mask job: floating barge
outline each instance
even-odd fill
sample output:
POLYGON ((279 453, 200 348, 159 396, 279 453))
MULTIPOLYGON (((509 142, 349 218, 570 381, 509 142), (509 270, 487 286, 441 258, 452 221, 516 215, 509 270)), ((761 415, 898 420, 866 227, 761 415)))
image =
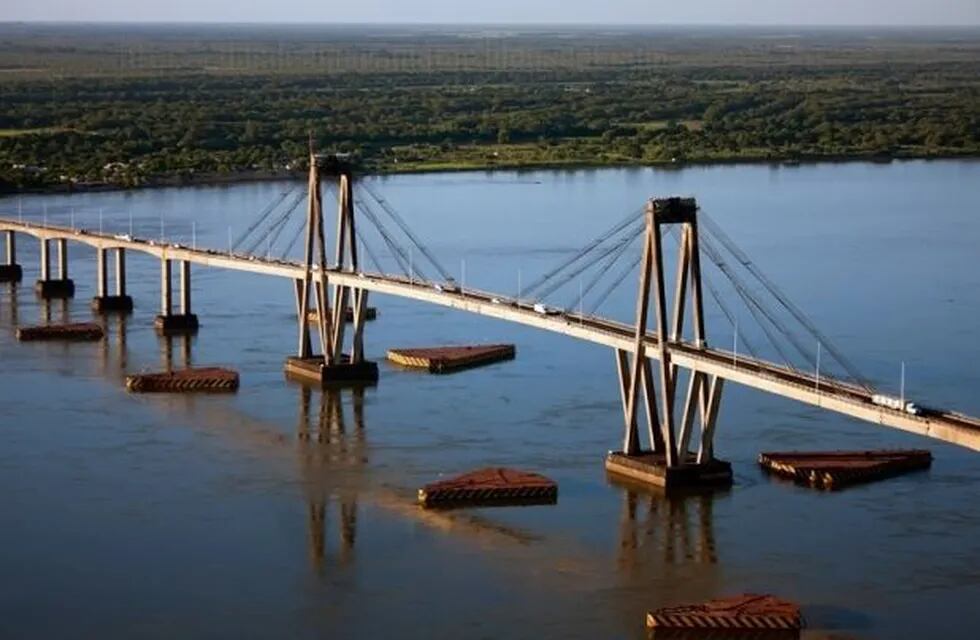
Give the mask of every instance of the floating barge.
POLYGON ((400 349, 388 350, 387 358, 396 364, 407 367, 427 370, 432 373, 447 373, 473 367, 481 366, 515 358, 516 350, 513 344, 454 346, 400 349))
POLYGON ((789 452, 765 452, 760 454, 758 462, 767 471, 815 488, 830 490, 839 489, 849 485, 873 481, 912 471, 926 469, 931 466, 932 456, 928 450, 880 450, 876 451, 789 452))
POLYGON ((456 477, 426 485, 418 491, 418 500, 421 505, 428 508, 449 508, 463 506, 511 506, 545 504, 553 504, 557 502, 558 487, 555 482, 539 474, 511 469, 495 467, 477 470, 456 477))
POLYGON ((757 638, 769 640, 799 638, 804 622, 798 604, 767 595, 743 594, 737 596, 712 600, 701 604, 687 605, 660 608, 647 614, 646 625, 656 639, 669 638, 757 638))
POLYGON ((663 453, 644 452, 634 455, 614 451, 608 454, 605 461, 605 467, 608 474, 632 481, 665 489, 707 487, 730 487, 733 482, 731 464, 726 461, 714 459, 702 464, 696 463, 696 456, 689 454, 685 464, 667 468, 665 457, 663 453))
POLYGON ((166 372, 139 374, 130 375, 126 377, 126 389, 131 392, 138 393, 211 393, 234 392, 239 388, 239 375, 236 371, 217 367, 191 368, 166 372))
POLYGON ((98 341, 104 338, 104 330, 98 323, 73 323, 64 324, 22 327, 17 329, 16 334, 17 339, 21 341, 98 341))

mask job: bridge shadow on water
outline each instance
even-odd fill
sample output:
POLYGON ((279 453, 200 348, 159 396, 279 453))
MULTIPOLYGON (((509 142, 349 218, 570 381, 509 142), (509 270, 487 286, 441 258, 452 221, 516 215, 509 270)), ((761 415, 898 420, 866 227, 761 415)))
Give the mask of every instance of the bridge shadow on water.
MULTIPOLYGON (((23 292, 24 285, 12 282, 5 283, 0 291, 0 303, 4 303, 6 307, 5 321, 13 328, 20 326, 22 322, 26 324, 34 324, 29 318, 22 317, 22 306, 19 299, 23 292)), ((40 324, 69 323, 72 317, 70 299, 45 299, 37 298, 38 317, 36 321, 40 324)))
POLYGON ((55 299, 51 300, 43 300, 39 301, 40 316, 39 320, 41 324, 64 323, 69 323, 72 321, 71 312, 71 308, 66 299, 55 299))
MULTIPOLYGON (((723 493, 685 495, 671 498, 642 488, 615 484, 611 495, 622 503, 592 530, 615 545, 596 547, 561 525, 563 518, 586 512, 570 498, 555 510, 487 510, 427 511, 416 506, 413 484, 399 471, 371 461, 364 389, 322 390, 288 382, 276 394, 287 399, 287 409, 276 417, 262 418, 246 408, 249 394, 237 398, 186 396, 140 397, 137 401, 174 418, 173 422, 220 436, 222 447, 270 463, 273 475, 297 478, 301 512, 305 560, 316 579, 327 579, 331 569, 357 570, 358 526, 388 520, 417 523, 439 538, 446 538, 478 548, 492 564, 495 559, 507 559, 510 567, 538 567, 536 580, 559 591, 566 575, 605 584, 607 580, 636 594, 623 617, 636 620, 640 606, 671 597, 686 598, 708 591, 719 581, 719 557, 714 528, 714 506, 723 493), (671 576, 691 578, 698 587, 680 589, 674 597, 662 584, 671 576)), ((171 370, 195 365, 195 336, 153 336, 132 316, 115 314, 94 317, 106 329, 106 337, 92 355, 99 376, 116 383, 141 366, 171 370)), ((37 301, 42 322, 68 321, 73 310, 69 300, 37 301)), ((17 305, 18 295, 9 295, 2 316, 13 327, 33 319, 22 317, 31 304, 17 305)), ((75 303, 75 314, 91 317, 75 303)))
POLYGON ((672 496, 642 491, 637 488, 623 486, 622 509, 619 531, 619 550, 617 562, 621 572, 625 574, 642 574, 648 570, 656 572, 664 565, 690 564, 715 565, 719 560, 714 529, 713 506, 719 494, 706 492, 672 496))
MULTIPOLYGON (((298 465, 307 503, 309 560, 313 571, 321 577, 332 563, 340 567, 356 561, 355 546, 357 539, 359 501, 366 498, 369 506, 420 524, 432 530, 476 545, 490 553, 541 554, 537 561, 544 564, 556 560, 565 567, 570 562, 586 574, 597 574, 605 561, 560 532, 525 528, 508 517, 497 518, 493 509, 435 511, 419 508, 414 502, 414 496, 394 490, 381 479, 373 477, 369 464, 364 389, 316 390, 297 384, 298 401, 296 437, 298 465)), ((728 491, 698 492, 672 496, 640 487, 611 483, 622 492, 622 507, 618 522, 609 522, 611 532, 616 530, 617 546, 614 565, 619 582, 637 586, 651 576, 661 576, 674 567, 681 573, 700 571, 703 577, 716 575, 719 558, 714 529, 714 504, 729 495, 728 491)))
POLYGON ((297 435, 299 466, 308 504, 308 544, 310 561, 313 569, 318 575, 322 575, 328 560, 332 558, 328 543, 329 513, 335 507, 338 532, 338 546, 334 552, 336 563, 345 564, 352 560, 356 536, 358 501, 358 491, 353 482, 334 483, 337 473, 357 473, 367 465, 364 419, 364 389, 349 390, 352 402, 352 421, 347 421, 343 400, 344 392, 328 389, 318 393, 318 406, 314 412, 313 390, 300 385, 297 435))
POLYGON ((20 307, 18 299, 19 299, 20 284, 12 282, 4 284, 0 290, 0 303, 5 302, 7 307, 4 318, 11 328, 15 328, 19 325, 20 307))

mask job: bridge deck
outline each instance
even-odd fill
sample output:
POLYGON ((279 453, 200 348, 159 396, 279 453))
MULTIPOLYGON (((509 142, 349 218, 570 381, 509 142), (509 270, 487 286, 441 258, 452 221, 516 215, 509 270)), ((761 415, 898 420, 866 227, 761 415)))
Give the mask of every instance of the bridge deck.
MULTIPOLYGON (((699 348, 684 342, 670 342, 667 347, 673 362, 678 366, 719 376, 733 382, 876 424, 899 429, 980 451, 980 419, 948 411, 937 411, 918 416, 873 404, 868 390, 844 382, 821 378, 819 388, 813 378, 774 363, 754 359, 713 348, 699 348)), ((526 325, 630 352, 634 351, 633 327, 619 322, 570 312, 551 315, 537 313, 529 303, 516 301, 506 296, 472 290, 452 291, 437 288, 432 284, 389 275, 358 273, 328 269, 327 278, 334 283, 439 305, 526 325)), ((235 270, 297 280, 305 277, 303 266, 295 262, 159 243, 154 241, 48 225, 43 226, 0 218, 0 231, 13 231, 42 239, 66 239, 101 249, 123 249, 145 253, 161 259, 180 260, 208 267, 235 270)), ((648 357, 656 358, 658 336, 648 332, 646 339, 648 357)))

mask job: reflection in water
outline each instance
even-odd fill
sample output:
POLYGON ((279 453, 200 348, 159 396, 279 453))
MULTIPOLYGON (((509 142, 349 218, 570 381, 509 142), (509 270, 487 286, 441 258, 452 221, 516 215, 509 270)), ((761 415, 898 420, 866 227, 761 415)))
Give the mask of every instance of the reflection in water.
POLYGON ((7 285, 9 293, 9 307, 8 311, 9 315, 9 320, 12 327, 17 327, 19 323, 18 300, 18 284, 12 282, 7 285))
POLYGON ((110 336, 115 336, 115 347, 118 359, 116 366, 119 371, 126 371, 128 362, 127 335, 127 314, 106 314, 101 316, 99 321, 107 337, 101 343, 101 349, 103 372, 109 372, 110 353, 113 340, 110 336))
MULTIPOLYGON (((624 588, 639 595, 639 603, 627 600, 621 615, 639 619, 649 610, 664 606, 693 603, 724 593, 725 580, 716 547, 713 511, 715 502, 721 495, 716 492, 666 494, 656 489, 614 482, 623 488, 619 541, 616 559, 618 575, 624 588)), ((665 634, 661 630, 647 637, 658 638, 687 638, 686 632, 679 635, 665 634)), ((709 637, 728 638, 728 634, 709 637)), ((704 633, 706 629, 698 629, 696 633, 704 633)))
MULTIPOLYGON (((192 346, 193 336, 189 335, 165 335, 161 337, 161 355, 162 365, 166 371, 172 371, 174 368, 174 342, 180 342, 180 368, 188 368, 192 366, 192 346)), ((121 318, 125 314, 120 314, 121 318)))
MULTIPOLYGON (((639 638, 646 610, 759 588, 826 605, 847 603, 869 612, 875 637, 929 637, 940 619, 948 637, 967 637, 977 618, 980 521, 970 512, 979 465, 964 452, 931 474, 938 491, 895 484, 826 498, 763 483, 737 497, 702 506, 696 496, 671 510, 666 499, 634 495, 632 520, 625 496, 605 488, 596 458, 616 434, 597 425, 618 421, 609 375, 580 375, 609 366, 605 350, 480 317, 392 299, 390 319, 372 329, 373 345, 487 340, 526 343, 519 368, 474 371, 464 379, 396 379, 368 395, 370 467, 311 479, 309 494, 300 482, 300 457, 320 455, 334 443, 296 442, 297 390, 279 382, 283 352, 295 346, 281 281, 217 270, 197 280, 203 302, 220 313, 220 334, 203 331, 193 344, 195 364, 220 362, 249 371, 238 396, 131 396, 112 378, 103 389, 81 374, 98 347, 72 345, 64 358, 55 346, 18 346, 8 326, 0 333, 0 356, 5 366, 0 472, 5 500, 0 542, 5 577, 26 604, 0 624, 12 636, 45 635, 44 620, 80 624, 93 635, 111 636, 154 625, 154 602, 164 598, 174 635, 274 635, 373 637, 394 626, 414 637, 557 635, 584 638, 639 638), (526 465, 568 480, 558 507, 433 513, 418 509, 413 488, 430 471, 468 467, 478 460, 526 465), (740 521, 768 509, 778 511, 787 529, 807 532, 798 541, 740 521), (313 530, 320 533, 328 578, 312 589, 308 552, 313 530), (340 530, 339 487, 358 485, 356 525, 340 530), (711 544, 699 545, 701 508, 713 510, 716 565, 699 560, 711 544), (461 601, 425 624, 418 614, 427 601, 457 595, 461 601), (357 538, 349 565, 337 566, 341 534, 357 538), (370 545, 400 546, 397 566, 370 545), (262 615, 205 615, 211 612, 245 612, 261 601, 262 615), (687 523, 688 558, 674 517, 687 523), (121 621, 111 601, 132 605, 121 621), (620 524, 634 546, 620 550, 620 524), (164 576, 169 581, 132 579, 132 574, 164 576), (282 512, 292 513, 292 526, 279 526, 282 512), (51 544, 62 530, 73 544, 51 544), (323 526, 308 530, 311 509, 323 526), (270 313, 281 316, 282 329, 270 326, 270 313), (308 580, 293 580, 296 563, 308 580), (862 539, 846 538, 864 526, 862 539), (242 575, 256 576, 245 590, 242 575)), ((963 352, 949 367, 921 362, 922 393, 941 402, 976 404, 976 312, 973 270, 946 267, 975 263, 980 191, 975 188, 980 162, 816 165, 783 173, 772 192, 766 167, 745 166, 663 173, 607 171, 590 178, 540 172, 541 187, 504 188, 492 176, 464 189, 445 184, 445 175, 386 178, 385 188, 400 210, 419 209, 417 234, 438 239, 443 261, 457 264, 464 251, 473 286, 501 291, 554 266, 556 249, 579 246, 606 226, 596 208, 630 209, 658 190, 698 194, 707 210, 720 204, 750 254, 763 255, 786 287, 856 348, 857 365, 893 378, 890 362, 917 353, 963 352), (903 286, 890 297, 875 278, 852 278, 869 259, 903 286), (821 280, 849 283, 835 300, 803 265, 819 259, 821 280), (855 252, 854 233, 888 228, 891 242, 868 242, 855 252), (959 242, 921 242, 932 228, 957 228, 959 242), (958 204, 921 217, 938 190, 958 204), (916 238, 925 258, 913 261, 895 246, 916 238), (861 229, 850 226, 855 208, 862 212, 861 229), (944 328, 926 335, 914 328, 925 325, 944 328), (760 192, 775 206, 758 208, 760 192), (503 260, 494 247, 513 248, 503 260)), ((223 247, 234 213, 267 203, 291 185, 263 184, 71 196, 90 211, 132 211, 148 237, 166 211, 168 229, 195 227, 199 246, 223 247)), ((759 442, 804 440, 814 446, 909 446, 907 435, 866 430, 824 413, 820 430, 809 428, 817 413, 748 392, 726 399, 725 412, 739 417, 739 431, 726 430, 725 452, 732 460, 753 461, 759 442)), ((129 317, 127 370, 160 369, 160 346, 152 329, 153 304, 129 317)), ((130 258, 128 278, 153 302, 160 276, 158 260, 130 258)), ((604 307, 611 316, 629 321, 635 310, 635 287, 623 286, 604 307)), ((19 285, 19 324, 37 323, 33 281, 19 285)), ((343 398, 348 443, 354 429, 350 391, 343 398)), ((107 229, 128 230, 128 216, 109 216, 107 229)), ((85 299, 71 302, 73 318, 90 317, 85 299)), ((40 196, 32 203, 70 206, 63 196, 40 196)), ((316 430, 320 390, 312 390, 310 412, 316 430)), ((116 336, 109 336, 110 367, 116 366, 116 336)), ((718 309, 708 321, 727 325, 718 309)), ((2 323, 12 314, 0 299, 2 323)), ((833 633, 855 628, 845 619, 833 633)))
POLYGON ((47 299, 39 298, 40 319, 42 324, 50 324, 54 322, 53 318, 58 317, 57 323, 70 323, 70 314, 69 299, 65 298, 53 299, 47 299))
POLYGON ((621 570, 629 574, 641 572, 650 569, 655 572, 662 565, 692 564, 713 565, 718 562, 713 525, 712 508, 717 495, 709 493, 670 496, 653 493, 641 493, 635 488, 625 488, 623 496, 624 501, 620 529, 620 543, 618 561, 621 570))
POLYGON ((298 435, 301 471, 307 488, 309 523, 309 551, 311 563, 318 574, 322 573, 327 555, 326 536, 329 504, 334 501, 338 504, 339 526, 339 561, 342 565, 351 559, 356 535, 357 507, 357 489, 340 480, 339 475, 359 470, 366 464, 363 409, 364 403, 364 390, 359 388, 350 390, 353 408, 353 431, 349 434, 344 412, 343 392, 339 390, 324 390, 320 393, 318 414, 314 417, 311 410, 313 392, 309 387, 300 387, 300 401, 298 435))

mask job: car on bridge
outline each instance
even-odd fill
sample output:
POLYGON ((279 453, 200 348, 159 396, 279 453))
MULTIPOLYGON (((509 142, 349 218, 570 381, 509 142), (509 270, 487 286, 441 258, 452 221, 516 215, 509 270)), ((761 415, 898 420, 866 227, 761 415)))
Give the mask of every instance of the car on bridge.
POLYGON ((903 411, 912 415, 923 415, 923 409, 913 402, 906 401, 903 399, 893 397, 882 394, 874 394, 871 399, 872 403, 876 405, 881 406, 899 411, 903 411))

